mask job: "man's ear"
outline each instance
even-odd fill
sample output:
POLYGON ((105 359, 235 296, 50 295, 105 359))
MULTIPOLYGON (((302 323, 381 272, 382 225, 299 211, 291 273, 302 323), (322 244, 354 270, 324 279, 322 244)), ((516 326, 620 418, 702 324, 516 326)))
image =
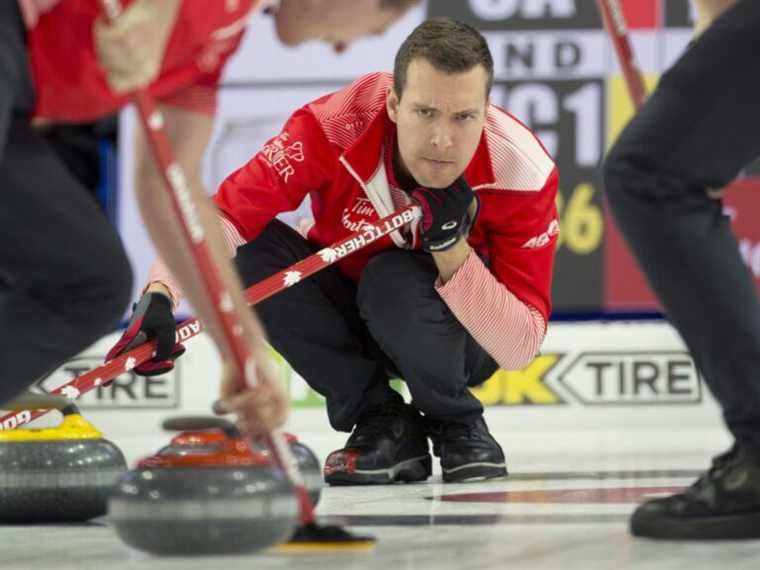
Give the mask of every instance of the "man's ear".
POLYGON ((396 94, 394 89, 391 87, 389 87, 387 92, 386 99, 386 107, 388 115, 392 122, 396 123, 398 115, 399 99, 396 94))

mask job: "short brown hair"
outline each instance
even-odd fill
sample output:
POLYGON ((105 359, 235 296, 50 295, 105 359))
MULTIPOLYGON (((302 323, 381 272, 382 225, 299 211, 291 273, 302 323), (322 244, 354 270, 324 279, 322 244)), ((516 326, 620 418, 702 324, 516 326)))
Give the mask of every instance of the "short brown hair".
POLYGON ((485 38, 473 27, 449 18, 433 18, 425 21, 414 29, 401 46, 396 55, 394 65, 394 91, 400 99, 406 83, 408 67, 415 58, 423 58, 437 70, 450 74, 466 72, 478 65, 483 65, 488 75, 486 97, 490 92, 493 82, 493 59, 485 38))

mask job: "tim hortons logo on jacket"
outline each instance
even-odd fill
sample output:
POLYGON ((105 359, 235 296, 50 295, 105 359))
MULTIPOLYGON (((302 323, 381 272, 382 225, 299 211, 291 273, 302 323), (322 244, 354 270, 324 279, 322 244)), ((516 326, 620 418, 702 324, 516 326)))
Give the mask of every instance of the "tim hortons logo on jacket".
POLYGON ((369 224, 368 220, 377 217, 377 213, 368 198, 361 197, 357 197, 352 206, 344 209, 341 218, 343 226, 353 232, 359 231, 365 228, 369 224))
POLYGON ((303 143, 300 141, 289 142, 290 136, 288 133, 282 133, 268 144, 263 147, 261 152, 267 162, 278 174, 286 184, 290 176, 296 172, 293 163, 298 163, 303 162, 304 158, 303 143))

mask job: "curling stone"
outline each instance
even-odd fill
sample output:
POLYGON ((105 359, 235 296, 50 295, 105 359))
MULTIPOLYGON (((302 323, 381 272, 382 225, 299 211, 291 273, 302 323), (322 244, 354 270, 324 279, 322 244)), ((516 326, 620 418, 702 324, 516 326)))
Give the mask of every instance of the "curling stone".
POLYGON ((164 429, 184 432, 156 454, 139 461, 135 469, 124 474, 117 483, 109 500, 109 519, 121 539, 131 547, 157 555, 201 555, 250 553, 279 543, 290 538, 298 523, 298 504, 291 484, 283 472, 271 466, 266 458, 255 452, 233 424, 221 418, 205 417, 187 417, 167 420, 163 425, 164 429))
MULTIPOLYGON (((285 438, 296 461, 313 506, 317 505, 320 499, 323 486, 323 479, 320 461, 310 448, 298 440, 297 436, 287 433, 283 433, 285 438)), ((186 431, 174 437, 168 446, 162 449, 159 454, 171 453, 177 455, 193 452, 196 448, 220 442, 228 437, 223 429, 212 431, 203 430, 197 431, 186 431)), ((251 450, 254 455, 252 461, 261 465, 269 465, 270 457, 268 449, 264 444, 254 441, 251 445, 251 450)), ((203 417, 193 419, 200 422, 196 425, 204 425, 208 419, 203 417)), ((187 417, 182 425, 191 425, 186 423, 187 417)))
MULTIPOLYGON (((295 458, 313 506, 317 505, 321 497, 322 489, 324 485, 323 480, 321 464, 318 458, 310 448, 298 440, 297 436, 287 433, 283 433, 295 458)), ((258 444, 254 444, 254 448, 268 458, 269 452, 265 445, 258 444)))
POLYGON ((109 492, 115 481, 127 468, 122 452, 79 414, 77 407, 66 398, 41 394, 25 394, 9 404, 3 404, 3 410, 59 409, 63 415, 63 420, 57 427, 40 429, 15 429, 0 431, 0 522, 17 523, 82 522, 105 514, 109 492))

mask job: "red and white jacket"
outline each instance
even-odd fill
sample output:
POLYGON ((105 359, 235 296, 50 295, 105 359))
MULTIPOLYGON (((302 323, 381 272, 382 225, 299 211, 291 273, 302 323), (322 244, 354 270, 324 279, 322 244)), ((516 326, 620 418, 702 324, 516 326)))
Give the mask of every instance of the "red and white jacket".
MULTIPOLYGON (((521 369, 533 359, 542 343, 551 306, 550 294, 556 238, 559 230, 555 202, 559 176, 554 163, 533 133, 516 119, 498 107, 489 104, 483 135, 475 154, 463 176, 480 197, 481 209, 468 239, 473 252, 447 283, 436 282, 436 289, 458 320, 504 369, 521 369)), ((221 211, 224 234, 231 249, 253 240, 278 213, 295 210, 309 194, 315 223, 307 233, 309 240, 325 247, 359 229, 365 221, 375 221, 404 205, 405 194, 394 187, 388 143, 395 139, 395 125, 386 114, 385 99, 393 77, 385 72, 365 75, 338 92, 324 96, 294 112, 279 135, 271 139, 249 162, 229 176, 222 184, 214 198, 221 211)), ((397 231, 337 262, 340 270, 356 282, 367 262, 376 253, 391 248, 417 248, 417 240, 397 231)), ((179 290, 159 263, 152 273, 151 281, 163 281, 177 295, 179 290)))

